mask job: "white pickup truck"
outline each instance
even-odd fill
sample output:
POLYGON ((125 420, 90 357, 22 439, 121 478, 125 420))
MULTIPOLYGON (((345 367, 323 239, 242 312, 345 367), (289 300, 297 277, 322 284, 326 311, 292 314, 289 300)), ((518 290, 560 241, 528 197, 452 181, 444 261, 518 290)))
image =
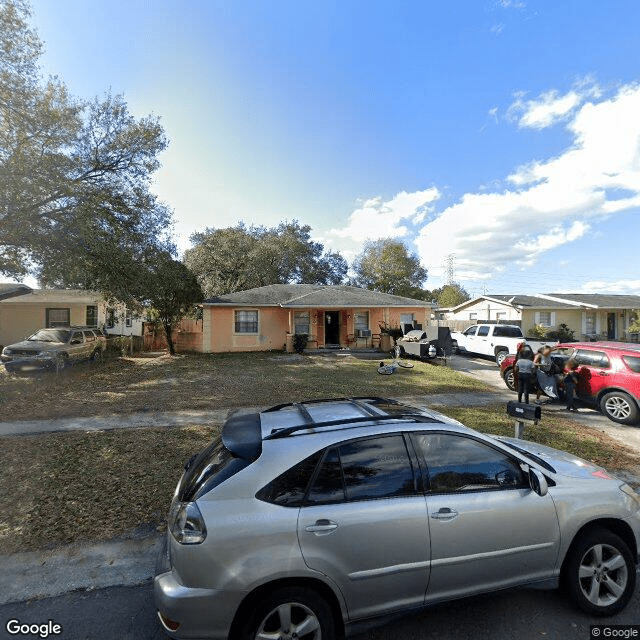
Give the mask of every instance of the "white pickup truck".
POLYGON ((543 345, 554 346, 557 342, 542 342, 525 338, 520 327, 515 325, 487 324, 478 324, 469 327, 462 332, 451 332, 454 352, 465 352, 495 357, 497 364, 501 364, 503 359, 509 354, 515 354, 519 343, 526 341, 535 353, 543 345))

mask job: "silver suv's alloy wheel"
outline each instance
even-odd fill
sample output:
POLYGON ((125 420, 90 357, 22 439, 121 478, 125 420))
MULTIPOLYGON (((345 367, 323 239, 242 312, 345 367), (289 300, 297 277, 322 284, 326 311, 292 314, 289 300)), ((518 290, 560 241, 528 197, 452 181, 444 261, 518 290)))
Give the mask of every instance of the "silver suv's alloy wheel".
POLYGON ((255 638, 259 640, 321 640, 321 626, 318 619, 311 609, 300 603, 292 602, 281 604, 270 612, 259 625, 255 638))
POLYGON ((607 607, 617 602, 626 590, 628 579, 628 573, 626 561, 622 554, 613 546, 606 544, 595 544, 586 551, 581 560, 579 568, 579 579, 580 587, 585 598, 594 605, 598 607, 607 607))

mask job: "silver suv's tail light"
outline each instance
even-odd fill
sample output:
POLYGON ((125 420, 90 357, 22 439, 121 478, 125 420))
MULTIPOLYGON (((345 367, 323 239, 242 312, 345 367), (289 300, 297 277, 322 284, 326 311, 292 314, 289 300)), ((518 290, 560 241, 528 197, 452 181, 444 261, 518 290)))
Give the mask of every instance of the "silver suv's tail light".
POLYGON ((169 516, 168 525, 171 533, 178 543, 186 545, 189 544, 197 544, 201 543, 205 540, 207 532, 203 517, 196 503, 194 502, 181 502, 176 500, 172 506, 169 516))

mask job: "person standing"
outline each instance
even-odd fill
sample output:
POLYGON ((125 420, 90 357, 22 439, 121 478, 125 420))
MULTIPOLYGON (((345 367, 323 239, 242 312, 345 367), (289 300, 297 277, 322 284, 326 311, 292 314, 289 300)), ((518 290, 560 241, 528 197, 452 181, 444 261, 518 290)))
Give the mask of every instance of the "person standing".
POLYGON ((555 400, 559 399, 556 376, 552 372, 552 363, 550 355, 554 349, 549 346, 544 346, 536 355, 534 359, 534 365, 536 368, 536 377, 538 385, 545 394, 550 398, 555 400))
POLYGON ((520 350, 514 366, 517 376, 518 402, 521 402, 524 394, 525 403, 529 404, 529 395, 533 378, 534 370, 533 355, 529 352, 522 353, 520 350))
POLYGON ((566 411, 577 411, 576 402, 576 390, 578 383, 578 373, 577 368, 578 364, 575 359, 572 358, 567 361, 565 368, 565 374, 563 379, 567 404, 566 411))

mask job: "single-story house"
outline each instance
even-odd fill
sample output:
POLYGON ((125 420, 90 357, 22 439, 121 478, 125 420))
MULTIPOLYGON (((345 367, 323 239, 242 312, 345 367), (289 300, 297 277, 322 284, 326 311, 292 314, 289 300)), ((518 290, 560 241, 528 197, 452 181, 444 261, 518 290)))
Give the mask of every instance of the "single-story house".
POLYGON ((305 334, 309 336, 309 348, 338 347, 363 348, 377 346, 380 338, 380 325, 409 328, 427 327, 433 305, 429 302, 342 285, 276 284, 215 297, 203 302, 203 330, 202 351, 208 352, 257 351, 291 349, 294 334, 305 334))
POLYGON ((101 328, 111 335, 142 336, 142 318, 138 317, 122 305, 108 306, 99 293, 83 290, 33 289, 24 285, 15 285, 7 283, 0 283, 0 345, 7 345, 22 340, 41 328, 74 325, 84 325, 101 328))
POLYGON ((574 332, 577 339, 588 340, 637 340, 637 335, 629 333, 629 327, 637 316, 640 305, 640 295, 596 294, 550 293, 551 294, 519 295, 484 295, 468 301, 449 310, 444 315, 444 321, 465 321, 471 324, 484 321, 495 322, 513 322, 521 325, 526 336, 536 324, 551 330, 556 329, 562 324, 566 324, 574 332))

